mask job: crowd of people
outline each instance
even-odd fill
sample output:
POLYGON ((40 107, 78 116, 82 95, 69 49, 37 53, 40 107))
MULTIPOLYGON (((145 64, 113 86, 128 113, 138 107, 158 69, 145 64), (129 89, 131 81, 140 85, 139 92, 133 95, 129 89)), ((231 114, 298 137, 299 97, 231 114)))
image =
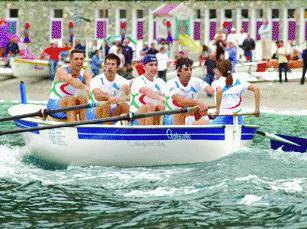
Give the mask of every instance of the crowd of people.
MULTIPOLYGON (((116 53, 108 53, 104 61, 104 72, 95 76, 83 69, 85 55, 83 50, 75 49, 70 52, 70 64, 57 69, 52 85, 47 107, 53 109, 68 107, 87 103, 89 102, 93 104, 92 108, 57 113, 52 115, 55 118, 62 119, 66 119, 70 122, 81 120, 87 120, 110 117, 128 113, 132 114, 145 113, 166 110, 170 110, 187 107, 194 107, 189 113, 182 113, 164 116, 163 121, 160 116, 143 118, 133 121, 133 125, 155 125, 216 124, 229 124, 234 121, 228 116, 222 116, 219 114, 232 114, 240 111, 242 107, 242 95, 244 91, 249 90, 253 91, 255 95, 255 108, 254 115, 259 116, 260 97, 258 88, 233 76, 232 73, 232 63, 228 60, 223 59, 217 62, 215 69, 216 78, 213 82, 211 86, 203 80, 198 78, 192 77, 192 69, 193 61, 187 57, 179 57, 176 61, 175 66, 177 77, 167 81, 162 77, 158 77, 159 72, 158 55, 162 54, 166 51, 162 49, 158 53, 154 54, 145 53, 142 62, 144 73, 130 81, 119 74, 121 63, 121 59, 116 53), (216 97, 216 108, 209 121, 207 118, 208 105, 199 99, 201 91, 216 97), (100 101, 104 101, 103 105, 95 106, 100 101)), ((240 117, 239 123, 244 123, 240 117)), ((106 124, 112 124, 108 122, 106 124)))

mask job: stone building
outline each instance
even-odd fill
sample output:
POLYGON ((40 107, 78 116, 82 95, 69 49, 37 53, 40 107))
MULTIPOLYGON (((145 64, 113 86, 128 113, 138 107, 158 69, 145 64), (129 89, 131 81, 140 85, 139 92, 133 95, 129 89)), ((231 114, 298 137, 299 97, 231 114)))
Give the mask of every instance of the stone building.
MULTIPOLYGON (((74 24, 73 30, 74 37, 88 42, 95 39, 100 40, 105 38, 109 35, 117 35, 124 32, 131 35, 138 40, 138 46, 141 47, 143 43, 153 41, 158 39, 156 32, 159 26, 165 26, 157 23, 153 12, 163 4, 175 4, 180 5, 180 1, 94 1, 47 1, 16 0, 14 1, 0 1, 0 18, 4 18, 11 23, 12 30, 22 38, 26 21, 30 23, 30 38, 32 42, 31 49, 36 53, 48 45, 51 40, 57 40, 61 42, 69 39, 69 23, 71 20, 74 24)), ((227 31, 234 27, 237 31, 243 28, 247 32, 251 33, 252 37, 258 40, 259 36, 257 30, 261 25, 264 19, 267 19, 272 26, 272 40, 295 40, 297 44, 301 44, 307 40, 307 5, 306 1, 296 0, 286 0, 284 1, 185 1, 184 4, 194 11, 194 17, 191 23, 191 32, 190 36, 195 40, 202 44, 207 44, 211 42, 217 30, 221 28, 227 24, 227 31)))

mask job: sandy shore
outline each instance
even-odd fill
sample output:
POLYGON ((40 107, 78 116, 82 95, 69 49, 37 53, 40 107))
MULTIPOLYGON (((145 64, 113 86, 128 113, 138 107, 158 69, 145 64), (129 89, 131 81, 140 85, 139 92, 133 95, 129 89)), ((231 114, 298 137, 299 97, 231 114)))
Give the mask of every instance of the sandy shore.
MULTIPOLYGON (((261 96, 261 110, 273 110, 282 112, 296 110, 294 111, 300 112, 307 113, 307 83, 303 85, 300 85, 298 80, 297 80, 286 83, 268 82, 254 83, 260 88, 261 96)), ((24 81, 26 85, 27 92, 27 96, 28 100, 43 101, 48 99, 49 94, 51 86, 51 81, 47 79, 25 79, 24 81)), ((20 100, 19 89, 19 83, 20 79, 16 78, 10 79, 0 79, 0 100, 20 100)), ((247 92, 244 97, 244 106, 247 108, 254 108, 254 97, 252 92, 247 92)), ((210 104, 214 103, 213 99, 203 95, 202 99, 210 104)))

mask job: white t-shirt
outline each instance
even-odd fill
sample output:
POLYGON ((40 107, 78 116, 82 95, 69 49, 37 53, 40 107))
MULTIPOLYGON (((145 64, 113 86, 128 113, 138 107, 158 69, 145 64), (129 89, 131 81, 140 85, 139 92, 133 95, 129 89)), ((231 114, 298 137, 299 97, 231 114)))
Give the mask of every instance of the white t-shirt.
POLYGON ((230 33, 227 37, 227 42, 231 42, 235 44, 237 47, 238 43, 238 35, 235 33, 230 33))
POLYGON ((220 112, 222 114, 233 114, 234 112, 238 112, 241 110, 242 106, 242 96, 245 91, 247 91, 248 87, 250 84, 248 82, 241 80, 236 77, 233 77, 233 84, 229 87, 226 86, 226 78, 224 77, 220 77, 219 79, 215 80, 212 84, 215 94, 215 99, 216 101, 216 96, 217 88, 220 87, 222 91, 222 99, 221 103, 220 112))
POLYGON ((178 77, 175 77, 167 82, 168 87, 169 87, 171 92, 169 93, 172 95, 177 93, 186 98, 195 99, 197 98, 200 92, 204 91, 205 87, 209 86, 206 82, 198 78, 192 77, 191 78, 187 86, 186 87, 182 85, 178 77))
POLYGON ((153 81, 148 80, 144 75, 142 75, 134 79, 131 87, 130 108, 130 112, 135 112, 142 106, 148 103, 154 103, 158 102, 140 93, 140 89, 143 87, 147 87, 151 89, 161 95, 166 95, 169 93, 169 89, 166 83, 162 79, 158 78, 155 77, 153 81))
POLYGON ((157 53, 156 56, 158 64, 158 71, 163 71, 167 69, 167 63, 169 62, 169 58, 167 54, 166 53, 162 54, 163 53, 157 53))
POLYGON ((101 90, 104 93, 106 93, 111 96, 119 98, 121 94, 122 93, 121 88, 123 85, 129 85, 129 81, 117 74, 116 73, 115 77, 113 81, 109 81, 104 74, 105 73, 103 73, 96 76, 91 80, 90 85, 91 97, 90 95, 91 102, 96 102, 96 100, 93 95, 92 92, 93 90, 97 88, 101 90))

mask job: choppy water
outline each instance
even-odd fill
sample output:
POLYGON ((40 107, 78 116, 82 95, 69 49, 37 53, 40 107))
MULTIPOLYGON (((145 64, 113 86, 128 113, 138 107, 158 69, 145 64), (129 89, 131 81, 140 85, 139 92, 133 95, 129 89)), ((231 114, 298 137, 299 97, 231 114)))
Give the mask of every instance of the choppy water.
MULTIPOLYGON (((118 227, 137 228, 142 227, 183 228, 212 226, 217 227, 250 227, 255 226, 307 228, 307 154, 275 152, 269 149, 269 141, 259 137, 255 138, 251 147, 214 162, 175 166, 165 166, 130 168, 102 167, 81 167, 55 168, 44 164, 29 156, 20 135, 13 135, 0 138, 0 227, 16 228, 35 227, 43 228, 52 227, 71 227, 76 228, 87 227, 113 228, 118 227)), ((261 130, 289 135, 307 137, 307 116, 283 116, 268 114, 263 114, 259 119, 251 118, 246 119, 248 123, 261 125, 261 130)), ((11 104, 2 104, 0 106, 0 117, 7 115, 6 110, 11 104)), ((1 124, 1 130, 15 128, 11 122, 1 124)))

